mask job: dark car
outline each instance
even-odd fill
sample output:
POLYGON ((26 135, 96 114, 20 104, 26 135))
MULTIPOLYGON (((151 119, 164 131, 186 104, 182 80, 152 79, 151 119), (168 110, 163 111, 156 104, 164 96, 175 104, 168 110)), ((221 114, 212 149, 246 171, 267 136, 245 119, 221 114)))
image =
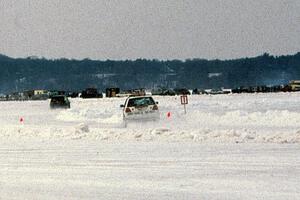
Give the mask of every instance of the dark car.
POLYGON ((102 93, 98 93, 98 90, 95 88, 89 88, 85 89, 83 92, 82 90, 81 98, 100 98, 104 97, 102 95, 102 93))
POLYGON ((62 95, 55 95, 57 96, 52 96, 50 102, 50 107, 51 109, 56 108, 70 108, 70 102, 67 97, 68 96, 62 95))
POLYGON ((67 95, 67 97, 75 98, 79 97, 79 93, 77 92, 68 92, 67 95))
POLYGON ((174 90, 177 96, 178 95, 190 95, 190 91, 188 89, 184 88, 175 88, 174 90))
POLYGON ((116 95, 120 93, 120 88, 106 88, 106 97, 116 97, 116 95))
POLYGON ((171 89, 163 88, 158 88, 160 89, 155 89, 151 91, 152 95, 156 95, 167 96, 173 96, 175 95, 175 91, 171 89))

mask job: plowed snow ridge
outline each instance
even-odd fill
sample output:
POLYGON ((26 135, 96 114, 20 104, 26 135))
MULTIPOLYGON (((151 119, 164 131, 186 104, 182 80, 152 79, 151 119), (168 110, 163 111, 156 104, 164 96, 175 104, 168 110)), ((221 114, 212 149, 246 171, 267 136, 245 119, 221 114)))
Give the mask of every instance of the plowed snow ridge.
POLYGON ((122 111, 119 105, 124 103, 125 98, 111 98, 83 100, 81 99, 71 99, 71 109, 67 110, 49 110, 49 101, 5 102, 0 102, 0 107, 1 111, 0 118, 0 137, 10 139, 28 138, 57 139, 86 139, 109 140, 173 141, 218 142, 242 143, 249 142, 278 143, 300 143, 300 94, 296 93, 278 93, 276 94, 255 94, 225 95, 209 96, 205 95, 197 96, 189 96, 189 103, 187 106, 187 114, 183 114, 183 108, 180 104, 180 97, 154 97, 159 103, 161 118, 159 122, 136 122, 130 123, 126 129, 122 121, 122 111), (167 117, 167 112, 171 112, 171 116, 167 117), (25 120, 20 122, 21 117, 25 120))

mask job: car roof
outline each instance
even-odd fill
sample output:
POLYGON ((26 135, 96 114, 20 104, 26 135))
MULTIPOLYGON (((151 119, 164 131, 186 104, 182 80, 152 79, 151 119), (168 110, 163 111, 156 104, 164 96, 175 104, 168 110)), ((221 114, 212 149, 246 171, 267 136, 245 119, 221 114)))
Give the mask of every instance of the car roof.
POLYGON ((152 96, 130 96, 126 99, 130 99, 141 98, 152 98, 152 96))
POLYGON ((65 97, 67 96, 65 95, 55 95, 50 98, 52 98, 65 97))

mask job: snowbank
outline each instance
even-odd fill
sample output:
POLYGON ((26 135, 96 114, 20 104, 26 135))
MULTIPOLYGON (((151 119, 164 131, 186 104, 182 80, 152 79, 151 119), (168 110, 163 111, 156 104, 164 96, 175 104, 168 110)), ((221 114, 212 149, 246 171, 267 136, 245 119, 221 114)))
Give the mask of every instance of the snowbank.
POLYGON ((142 130, 138 129, 118 129, 108 128, 104 129, 98 128, 91 128, 86 124, 79 124, 73 127, 62 127, 60 128, 52 127, 12 126, 3 126, 0 130, 0 137, 3 139, 28 139, 32 138, 43 139, 90 139, 95 140, 118 141, 168 141, 172 142, 179 141, 209 142, 226 143, 300 143, 300 130, 292 132, 280 132, 262 133, 247 129, 239 130, 232 129, 228 130, 222 130, 202 129, 190 131, 180 130, 174 130, 167 128, 150 128, 142 130))
POLYGON ((119 105, 124 103, 125 98, 97 99, 91 99, 87 100, 77 99, 71 99, 71 109, 63 110, 49 110, 49 101, 17 102, 0 102, 0 108, 2 111, 0 115, 0 138, 5 139, 33 138, 50 139, 86 139, 116 141, 116 140, 153 141, 192 141, 196 142, 245 143, 251 142, 274 143, 300 143, 300 94, 296 93, 280 93, 276 94, 248 94, 236 95, 198 96, 190 96, 187 108, 187 115, 183 114, 183 110, 178 96, 172 97, 153 97, 158 101, 162 119, 158 122, 132 122, 125 129, 122 119, 122 111, 119 105), (25 119, 20 122, 20 118, 25 119), (170 113, 169 117, 166 113, 170 113))

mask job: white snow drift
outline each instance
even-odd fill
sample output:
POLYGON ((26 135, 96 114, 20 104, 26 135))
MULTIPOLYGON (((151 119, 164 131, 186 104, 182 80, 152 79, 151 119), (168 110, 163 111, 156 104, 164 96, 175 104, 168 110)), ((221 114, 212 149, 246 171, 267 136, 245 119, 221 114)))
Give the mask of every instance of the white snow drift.
POLYGON ((153 96, 159 103, 161 115, 159 122, 137 122, 131 123, 125 129, 122 119, 122 111, 119 105, 124 103, 125 98, 111 98, 83 100, 81 99, 71 99, 71 109, 64 110, 50 110, 48 101, 1 102, 0 107, 1 111, 0 116, 0 137, 10 139, 28 138, 55 139, 86 139, 107 140, 172 141, 217 142, 230 142, 239 143, 248 142, 281 143, 300 143, 300 93, 279 93, 275 94, 257 94, 223 95, 209 96, 205 95, 197 96, 189 96, 189 103, 187 106, 187 114, 184 114, 183 108, 180 104, 180 96, 166 97, 153 96), (167 112, 172 113, 168 118, 167 112), (20 121, 21 116, 24 121, 20 121))

